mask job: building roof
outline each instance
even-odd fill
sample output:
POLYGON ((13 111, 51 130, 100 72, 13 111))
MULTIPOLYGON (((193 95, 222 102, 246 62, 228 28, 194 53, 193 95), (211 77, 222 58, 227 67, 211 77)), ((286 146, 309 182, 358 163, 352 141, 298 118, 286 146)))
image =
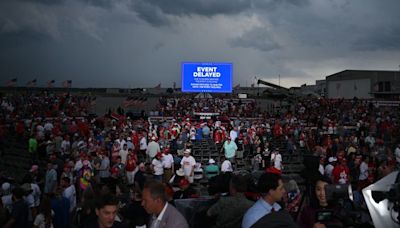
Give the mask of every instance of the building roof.
POLYGON ((343 76, 346 79, 350 79, 362 77, 376 77, 381 76, 379 77, 390 76, 400 76, 400 71, 396 71, 378 70, 344 70, 331 75, 326 76, 326 79, 329 80, 340 79, 344 79, 343 76))

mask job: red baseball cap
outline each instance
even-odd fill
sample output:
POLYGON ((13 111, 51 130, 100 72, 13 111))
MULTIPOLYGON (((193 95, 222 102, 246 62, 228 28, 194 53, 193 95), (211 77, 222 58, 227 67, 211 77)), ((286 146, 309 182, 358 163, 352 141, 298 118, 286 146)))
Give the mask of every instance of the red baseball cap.
POLYGON ((270 167, 266 169, 266 172, 269 173, 273 173, 279 175, 283 174, 280 172, 282 171, 274 167, 270 167))
POLYGON ((111 171, 112 174, 116 174, 119 173, 119 168, 115 167, 113 167, 111 171))
POLYGON ((186 179, 184 178, 179 181, 179 186, 182 186, 180 187, 188 185, 191 183, 186 179))

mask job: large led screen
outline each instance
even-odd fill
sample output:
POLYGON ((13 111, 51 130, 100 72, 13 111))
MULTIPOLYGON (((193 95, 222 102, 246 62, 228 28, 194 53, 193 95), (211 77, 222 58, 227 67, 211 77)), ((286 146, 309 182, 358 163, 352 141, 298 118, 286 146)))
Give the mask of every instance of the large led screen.
POLYGON ((182 65, 182 92, 196 92, 219 93, 232 93, 232 79, 233 67, 232 63, 209 63, 187 62, 183 62, 182 65))

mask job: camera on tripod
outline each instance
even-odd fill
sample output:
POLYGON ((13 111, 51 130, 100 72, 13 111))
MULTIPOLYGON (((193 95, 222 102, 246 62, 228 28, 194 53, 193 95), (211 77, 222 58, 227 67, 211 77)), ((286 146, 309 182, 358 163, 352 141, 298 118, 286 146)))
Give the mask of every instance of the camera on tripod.
POLYGON ((323 209, 316 212, 316 221, 325 224, 326 227, 331 228, 347 227, 348 225, 352 225, 358 223, 361 216, 361 212, 356 210, 352 210, 353 193, 351 185, 345 184, 330 184, 325 187, 325 196, 328 202, 332 202, 336 207, 328 209, 323 209))

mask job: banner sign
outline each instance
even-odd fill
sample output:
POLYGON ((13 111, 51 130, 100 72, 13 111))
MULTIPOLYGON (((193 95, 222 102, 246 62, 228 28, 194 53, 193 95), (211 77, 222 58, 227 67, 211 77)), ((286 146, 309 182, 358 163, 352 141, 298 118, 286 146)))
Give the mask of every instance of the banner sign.
POLYGON ((184 62, 182 65, 182 92, 191 92, 218 93, 232 93, 232 79, 233 67, 232 63, 193 63, 184 62))

